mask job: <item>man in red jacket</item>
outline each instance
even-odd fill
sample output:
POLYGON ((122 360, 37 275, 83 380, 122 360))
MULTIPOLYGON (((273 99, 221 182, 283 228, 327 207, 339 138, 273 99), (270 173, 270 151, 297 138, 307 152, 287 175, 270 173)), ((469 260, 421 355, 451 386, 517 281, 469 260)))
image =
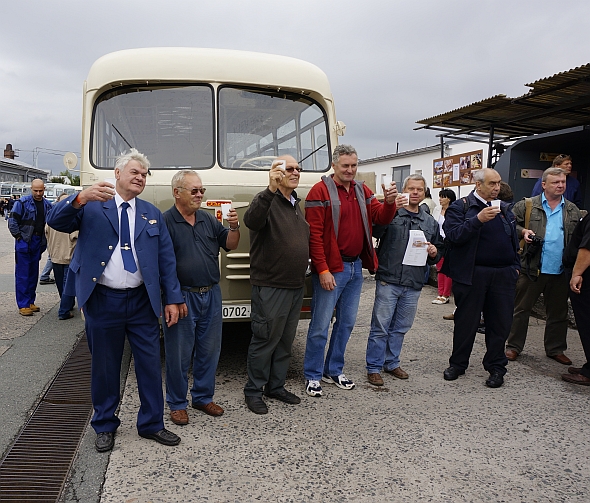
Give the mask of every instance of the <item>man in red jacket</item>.
POLYGON ((355 323, 362 285, 362 266, 372 272, 376 271, 378 264, 372 241, 372 224, 387 225, 394 217, 396 210, 395 201, 397 190, 394 181, 388 189, 383 186, 385 204, 379 202, 370 189, 362 183, 354 180, 358 165, 358 157, 355 149, 348 145, 340 145, 335 148, 332 159, 333 176, 324 176, 310 191, 305 202, 306 218, 310 226, 310 254, 312 265, 313 294, 311 308, 312 316, 308 331, 304 365, 307 395, 322 396, 321 380, 347 390, 353 389, 356 385, 343 374, 344 356, 347 343, 355 323), (324 361, 324 352, 334 308, 336 317, 331 336, 328 351, 324 361))

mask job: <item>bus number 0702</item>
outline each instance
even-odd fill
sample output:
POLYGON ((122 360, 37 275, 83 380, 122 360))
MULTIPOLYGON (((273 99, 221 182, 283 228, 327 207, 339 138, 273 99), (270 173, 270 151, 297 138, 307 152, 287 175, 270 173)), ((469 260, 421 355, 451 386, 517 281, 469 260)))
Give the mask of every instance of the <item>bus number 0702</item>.
POLYGON ((222 314, 223 318, 246 318, 250 317, 250 306, 238 305, 240 306, 223 306, 222 310, 222 314))

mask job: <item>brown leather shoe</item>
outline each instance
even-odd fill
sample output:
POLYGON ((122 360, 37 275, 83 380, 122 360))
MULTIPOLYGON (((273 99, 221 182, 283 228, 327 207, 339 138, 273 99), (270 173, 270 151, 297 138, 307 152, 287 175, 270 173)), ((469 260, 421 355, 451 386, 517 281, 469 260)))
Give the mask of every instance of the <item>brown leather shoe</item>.
POLYGON ((200 410, 211 416, 217 417, 223 415, 224 409, 218 405, 213 402, 209 402, 208 404, 192 404, 193 408, 200 410))
POLYGON ((581 368, 575 367, 574 367, 573 366, 568 368, 568 373, 573 374, 580 374, 581 368))
POLYGON ((519 355, 515 350, 506 350, 505 354, 508 360, 511 361, 516 361, 519 355))
POLYGON ((170 413, 170 417, 171 421, 177 425, 186 425, 189 423, 189 419, 187 411, 184 409, 180 409, 182 410, 171 410, 170 413))
POLYGON ((383 386, 384 382, 380 374, 378 373, 368 373, 367 376, 368 382, 373 385, 378 386, 383 386))
POLYGON ((392 370, 386 370, 384 371, 388 373, 399 379, 408 379, 409 375, 400 367, 398 367, 392 370))
POLYGON ((562 377, 563 380, 570 383, 588 386, 590 386, 590 378, 584 376, 580 374, 573 374, 569 373, 567 374, 563 374, 562 377))
POLYGON ((33 312, 30 308, 20 308, 19 310, 19 314, 21 314, 23 316, 33 316, 34 313, 33 312))
POLYGON ((30 308, 32 312, 40 312, 40 308, 34 304, 30 304, 29 308, 30 308))
POLYGON ((441 317, 445 320, 454 320, 454 312, 448 315, 443 315, 443 317, 441 317))
POLYGON ((556 361, 561 364, 566 365, 572 365, 572 361, 565 355, 563 354, 560 354, 556 355, 548 355, 548 357, 556 361))

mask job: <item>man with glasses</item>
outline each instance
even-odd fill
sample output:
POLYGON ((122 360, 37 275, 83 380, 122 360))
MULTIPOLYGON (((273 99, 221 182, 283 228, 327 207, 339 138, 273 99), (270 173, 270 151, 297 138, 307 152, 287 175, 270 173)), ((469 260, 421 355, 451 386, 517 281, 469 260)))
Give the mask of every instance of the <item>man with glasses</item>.
MULTIPOLYGON (((566 173, 566 187, 564 195, 563 193, 565 199, 572 202, 580 209, 582 209, 583 205, 582 197, 580 189, 580 182, 575 178, 571 176, 572 166, 572 159, 570 155, 561 154, 556 156, 552 163, 552 168, 560 168, 566 173)), ((537 180, 532 192, 531 197, 539 196, 543 192, 543 188, 542 184, 543 182, 542 177, 537 180)))
POLYGON ((305 201, 306 218, 310 226, 310 252, 313 288, 310 325, 308 330, 304 364, 304 376, 306 380, 306 394, 316 397, 323 395, 320 380, 336 385, 339 389, 352 390, 356 384, 343 374, 345 349, 356 320, 362 285, 362 266, 375 273, 378 264, 372 240, 372 224, 388 225, 395 215, 397 190, 393 182, 389 188, 382 187, 386 203, 380 203, 369 188, 362 183, 354 180, 358 165, 357 151, 351 145, 339 145, 334 150, 332 158, 333 175, 324 177, 310 191, 305 201), (335 309, 336 316, 326 357, 324 353, 328 332, 335 309))
POLYGON ((238 247, 240 236, 237 212, 231 208, 227 220, 230 228, 225 227, 208 211, 199 211, 206 190, 199 175, 193 170, 180 170, 173 177, 171 182, 175 204, 163 214, 172 240, 176 257, 176 270, 184 299, 188 309, 188 315, 173 326, 164 328, 166 360, 166 399, 170 409, 171 420, 177 425, 186 425, 189 421, 187 410, 188 371, 192 361, 193 385, 191 389, 192 407, 212 416, 222 416, 224 409, 212 401, 215 389, 215 376, 221 348, 222 330, 222 298, 219 284, 220 274, 218 257, 221 247, 228 251, 238 247))
POLYGON ((290 364, 292 344, 295 337, 303 299, 305 275, 309 258, 309 227, 299 206, 299 200, 295 191, 299 183, 301 168, 293 157, 287 155, 275 159, 269 172, 269 184, 267 188, 255 196, 244 216, 244 222, 250 230, 250 280, 252 287, 251 303, 252 337, 249 348, 247 362, 248 381, 244 389, 246 404, 251 411, 257 414, 265 414, 269 411, 262 398, 263 394, 288 404, 300 404, 300 398, 284 388, 287 372, 290 364))

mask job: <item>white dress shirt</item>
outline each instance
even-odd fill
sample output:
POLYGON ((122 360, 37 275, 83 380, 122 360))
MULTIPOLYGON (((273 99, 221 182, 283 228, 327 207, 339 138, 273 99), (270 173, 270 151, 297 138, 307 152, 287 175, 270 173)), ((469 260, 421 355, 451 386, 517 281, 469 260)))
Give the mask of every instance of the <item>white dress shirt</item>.
MULTIPOLYGON (((135 274, 125 270, 120 248, 120 238, 112 254, 111 258, 107 264, 103 273, 99 279, 98 283, 113 289, 125 289, 139 287, 143 282, 143 278, 139 266, 134 243, 136 208, 136 200, 134 198, 126 202, 130 205, 127 209, 132 250, 133 255, 137 268, 135 274)), ((122 210, 121 206, 124 201, 117 192, 114 197, 118 212, 119 230, 120 237, 120 230, 121 214, 122 210)))

